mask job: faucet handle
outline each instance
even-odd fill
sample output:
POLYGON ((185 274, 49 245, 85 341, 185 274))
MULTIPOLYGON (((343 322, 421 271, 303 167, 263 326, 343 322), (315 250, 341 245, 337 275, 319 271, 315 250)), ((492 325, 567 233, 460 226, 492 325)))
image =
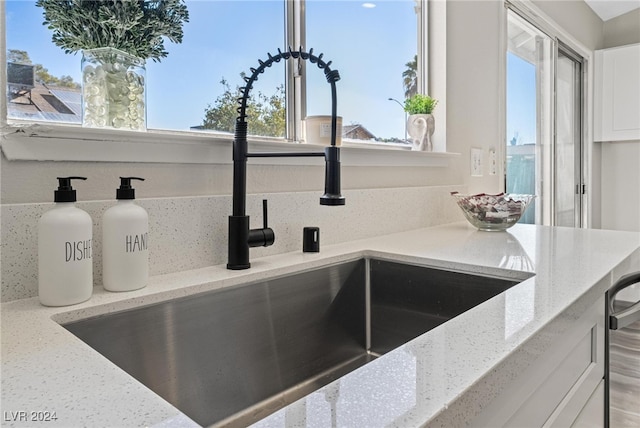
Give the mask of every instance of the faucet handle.
POLYGON ((268 228, 268 210, 267 199, 263 199, 263 228, 266 229, 268 228))
POLYGON ((268 227, 268 213, 267 201, 265 198, 263 201, 263 228, 259 229, 253 229, 249 230, 248 243, 250 247, 255 247, 262 246, 266 247, 272 245, 275 240, 275 235, 272 229, 268 227))

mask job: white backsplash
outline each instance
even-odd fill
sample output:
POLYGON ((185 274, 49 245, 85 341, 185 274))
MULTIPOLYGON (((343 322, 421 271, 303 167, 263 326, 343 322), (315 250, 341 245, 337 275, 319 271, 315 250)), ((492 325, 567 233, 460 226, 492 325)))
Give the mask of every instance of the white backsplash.
MULTIPOLYGON (((269 226, 274 229, 276 238, 273 247, 251 249, 251 258, 294 251, 301 251, 303 226, 316 226, 320 228, 320 249, 326 245, 412 229, 463 220, 462 214, 449 194, 453 191, 465 191, 462 186, 423 187, 350 190, 343 191, 347 205, 340 207, 319 206, 320 192, 273 193, 247 196, 247 214, 251 216, 251 228, 262 226, 262 198, 269 200, 269 226)), ((226 196, 141 199, 136 202, 149 212, 149 227, 150 275, 158 275, 226 263, 227 251, 227 219, 231 211, 231 196, 226 196)), ((52 207, 51 203, 36 204, 2 204, 2 302, 37 296, 37 224, 41 215, 52 207)), ((115 201, 78 202, 78 207, 88 212, 94 220, 93 255, 95 285, 102 284, 101 247, 101 216, 115 201)))

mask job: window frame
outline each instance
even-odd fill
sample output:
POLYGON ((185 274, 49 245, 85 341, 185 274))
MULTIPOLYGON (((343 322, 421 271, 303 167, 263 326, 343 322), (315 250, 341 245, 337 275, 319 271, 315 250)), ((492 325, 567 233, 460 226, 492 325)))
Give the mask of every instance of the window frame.
MULTIPOLYGON (((190 163, 223 164, 231 163, 231 149, 232 135, 213 132, 176 131, 148 129, 144 131, 129 131, 109 129, 84 128, 80 125, 28 121, 7 118, 7 85, 0 85, 3 100, 0 104, 0 143, 4 154, 8 160, 72 161, 164 163, 190 163)), ((297 143, 301 134, 301 119, 305 116, 306 100, 304 77, 306 61, 287 61, 285 85, 287 92, 286 138, 249 136, 249 143, 259 150, 286 151, 317 151, 319 146, 297 143), (296 66, 301 66, 301 78, 295 75, 296 66)), ((396 165, 447 166, 450 158, 458 155, 444 152, 415 152, 390 144, 354 141, 343 141, 343 165, 396 165)), ((288 46, 304 46, 305 34, 305 24, 304 20, 305 0, 285 0, 285 38, 288 46)), ((425 93, 427 79, 427 27, 428 0, 415 0, 418 9, 419 92, 425 93)), ((6 64, 6 15, 4 2, 0 2, 0 61, 6 64)), ((318 164, 309 158, 287 159, 268 158, 257 163, 269 164, 312 165, 318 164)), ((6 82, 6 67, 0 67, 0 77, 6 82)))
MULTIPOLYGON (((300 59, 286 62, 286 79, 285 86, 287 90, 287 129, 285 139, 291 142, 300 141, 302 121, 307 115, 306 109, 307 105, 306 81, 307 71, 307 62, 300 59)), ((416 72, 418 76, 418 93, 425 94, 427 86, 428 54, 427 48, 428 44, 428 33, 427 29, 428 17, 428 0, 414 0, 416 14, 418 63, 416 72)), ((286 46, 297 47, 308 47, 306 40, 306 0, 286 0, 285 16, 285 38, 286 46)), ((357 144, 383 144, 347 139, 342 140, 357 144)))

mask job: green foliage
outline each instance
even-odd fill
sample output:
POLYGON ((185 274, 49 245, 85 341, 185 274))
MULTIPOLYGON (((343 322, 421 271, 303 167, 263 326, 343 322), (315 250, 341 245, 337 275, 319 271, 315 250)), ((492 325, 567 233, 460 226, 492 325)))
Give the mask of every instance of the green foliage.
POLYGON ((36 5, 43 8, 44 24, 53 32, 52 41, 67 53, 73 53, 80 50, 104 47, 113 47, 140 58, 158 60, 169 55, 164 46, 164 37, 175 43, 181 43, 183 36, 182 24, 189 21, 189 13, 183 0, 101 0, 37 0, 36 5))
MULTIPOLYGON (((80 88, 80 84, 74 81, 71 76, 65 75, 58 77, 51 75, 48 70, 40 64, 35 64, 35 74, 36 80, 45 84, 53 86, 72 88, 76 89, 80 88)), ((7 61, 24 64, 33 64, 27 51, 11 49, 7 53, 7 61)))
POLYGON ((427 95, 415 94, 415 95, 405 100, 404 108, 407 113, 412 114, 431 114, 436 105, 438 101, 434 99, 427 95))
POLYGON ((80 84, 74 81, 72 77, 67 75, 63 75, 59 77, 54 76, 49 73, 48 69, 44 67, 40 64, 35 64, 35 70, 36 80, 50 86, 56 86, 61 87, 74 88, 78 89, 82 86, 80 84))
MULTIPOLYGON (((248 100, 246 109, 248 126, 248 133, 252 135, 283 137, 285 133, 285 93, 283 85, 276 87, 276 91, 272 96, 267 96, 260 92, 252 92, 248 100)), ((226 132, 234 132, 238 104, 237 100, 242 95, 237 86, 234 92, 227 81, 223 78, 220 82, 224 88, 224 93, 217 97, 213 105, 209 105, 205 110, 205 117, 203 121, 203 128, 226 132)))
POLYGON ((7 52, 7 62, 11 62, 23 64, 33 64, 27 51, 14 49, 9 49, 7 52))

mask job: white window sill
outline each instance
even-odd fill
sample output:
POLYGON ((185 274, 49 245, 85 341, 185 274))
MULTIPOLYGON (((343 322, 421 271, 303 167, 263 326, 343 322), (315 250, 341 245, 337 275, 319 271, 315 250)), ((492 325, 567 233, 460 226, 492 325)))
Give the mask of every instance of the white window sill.
MULTIPOLYGON (((206 133, 152 130, 141 132, 104 129, 88 129, 76 126, 25 123, 4 125, 1 137, 2 151, 8 160, 127 162, 154 163, 227 164, 232 163, 232 136, 206 133)), ((434 152, 416 152, 390 145, 385 147, 381 144, 345 142, 341 150, 341 161, 344 166, 416 166, 447 167, 450 159, 460 155, 456 153, 434 152)), ((249 141, 251 152, 300 152, 321 151, 323 147, 317 145, 289 143, 280 140, 264 138, 249 141)), ((318 165, 322 160, 305 157, 293 158, 251 158, 251 163, 294 165, 318 165)))

